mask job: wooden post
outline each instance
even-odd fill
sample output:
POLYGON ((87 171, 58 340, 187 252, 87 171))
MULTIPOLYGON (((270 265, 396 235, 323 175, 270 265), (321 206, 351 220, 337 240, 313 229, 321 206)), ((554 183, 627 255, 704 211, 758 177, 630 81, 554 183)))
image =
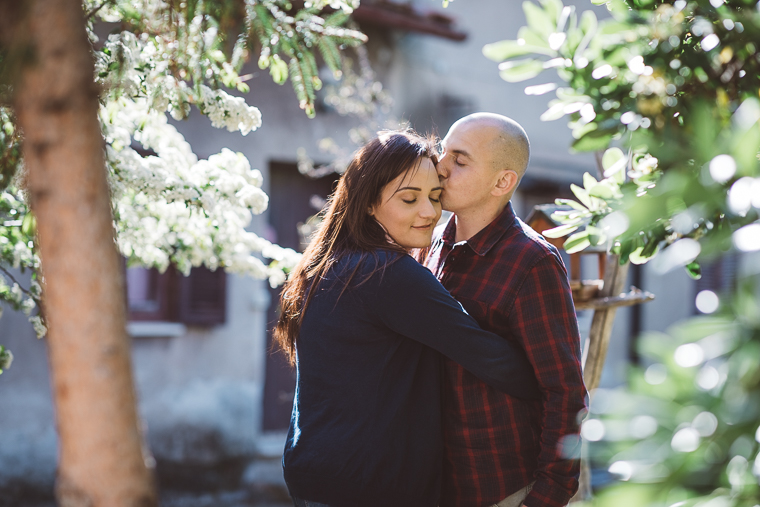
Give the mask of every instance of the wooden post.
MULTIPOLYGON (((613 306, 595 310, 592 321, 588 342, 584 351, 584 380, 587 390, 591 392, 598 387, 607 353, 617 308, 613 306)), ((618 295, 623 291, 630 263, 620 265, 618 256, 608 254, 605 269, 604 284, 598 298, 613 297, 618 295)), ((591 498, 590 468, 585 457, 587 453, 583 444, 581 470, 579 490, 569 503, 584 501, 591 498)))
MULTIPOLYGON (((604 308, 606 309, 595 310, 589 335, 589 342, 585 353, 584 372, 584 381, 589 392, 598 387, 608 348, 617 307, 604 308)), ((605 271, 604 285, 599 295, 600 298, 618 296, 623 290, 630 264, 619 265, 619 256, 609 255, 605 271)))

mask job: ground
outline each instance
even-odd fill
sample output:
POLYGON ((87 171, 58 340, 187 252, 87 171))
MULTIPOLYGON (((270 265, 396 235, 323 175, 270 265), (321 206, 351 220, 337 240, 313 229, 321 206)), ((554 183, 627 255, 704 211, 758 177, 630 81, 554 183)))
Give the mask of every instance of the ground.
MULTIPOLYGON (((292 503, 285 488, 279 459, 261 459, 256 461, 244 463, 234 462, 222 464, 212 467, 204 467, 175 464, 159 463, 157 473, 160 486, 160 507, 292 507, 292 503)), ((0 507, 56 507, 51 486, 43 490, 11 488, 0 488, 0 507)))

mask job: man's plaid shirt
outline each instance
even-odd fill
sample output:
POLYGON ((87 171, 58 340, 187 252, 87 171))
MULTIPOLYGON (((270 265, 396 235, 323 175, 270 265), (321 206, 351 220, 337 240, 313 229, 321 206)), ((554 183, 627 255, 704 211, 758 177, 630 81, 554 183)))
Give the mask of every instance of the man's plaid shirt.
POLYGON ((482 507, 492 505, 535 480, 535 485, 523 503, 528 507, 558 507, 566 505, 578 486, 580 445, 579 436, 579 414, 586 409, 586 392, 582 377, 579 333, 566 270, 557 249, 516 217, 510 203, 500 216, 469 240, 454 244, 456 223, 453 216, 439 238, 435 239, 425 264, 483 328, 521 344, 534 367, 544 398, 536 401, 517 399, 493 389, 452 361, 446 358, 444 397, 444 471, 440 507, 482 507))

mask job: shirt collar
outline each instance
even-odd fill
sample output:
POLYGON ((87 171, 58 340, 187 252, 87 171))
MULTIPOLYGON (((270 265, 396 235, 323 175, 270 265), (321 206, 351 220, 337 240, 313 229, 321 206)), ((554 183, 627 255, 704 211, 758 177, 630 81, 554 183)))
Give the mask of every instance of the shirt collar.
MULTIPOLYGON (((511 201, 510 201, 501 214, 488 225, 468 240, 461 242, 467 244, 477 255, 482 256, 486 255, 490 250, 502 237, 509 228, 514 222, 516 218, 511 201)), ((456 216, 452 215, 447 224, 441 237, 443 243, 450 247, 454 246, 456 231, 456 216)))

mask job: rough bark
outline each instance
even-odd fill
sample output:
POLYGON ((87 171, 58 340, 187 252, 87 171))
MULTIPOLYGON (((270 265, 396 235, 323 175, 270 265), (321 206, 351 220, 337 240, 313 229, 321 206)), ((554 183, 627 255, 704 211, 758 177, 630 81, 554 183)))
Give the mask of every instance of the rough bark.
MULTIPOLYGON (((136 399, 131 370, 130 345, 125 328, 126 318, 123 273, 115 244, 101 133, 97 116, 97 90, 93 82, 93 64, 85 29, 81 0, 33 0, 24 2, 27 12, 15 25, 14 45, 31 56, 25 63, 14 86, 14 106, 25 137, 24 156, 31 207, 37 218, 39 245, 44 277, 43 302, 49 330, 47 338, 60 444, 60 457, 56 494, 61 506, 156 506, 156 496, 150 467, 146 466, 136 406, 136 399)), ((16 0, 0 0, 8 13, 16 0)))

